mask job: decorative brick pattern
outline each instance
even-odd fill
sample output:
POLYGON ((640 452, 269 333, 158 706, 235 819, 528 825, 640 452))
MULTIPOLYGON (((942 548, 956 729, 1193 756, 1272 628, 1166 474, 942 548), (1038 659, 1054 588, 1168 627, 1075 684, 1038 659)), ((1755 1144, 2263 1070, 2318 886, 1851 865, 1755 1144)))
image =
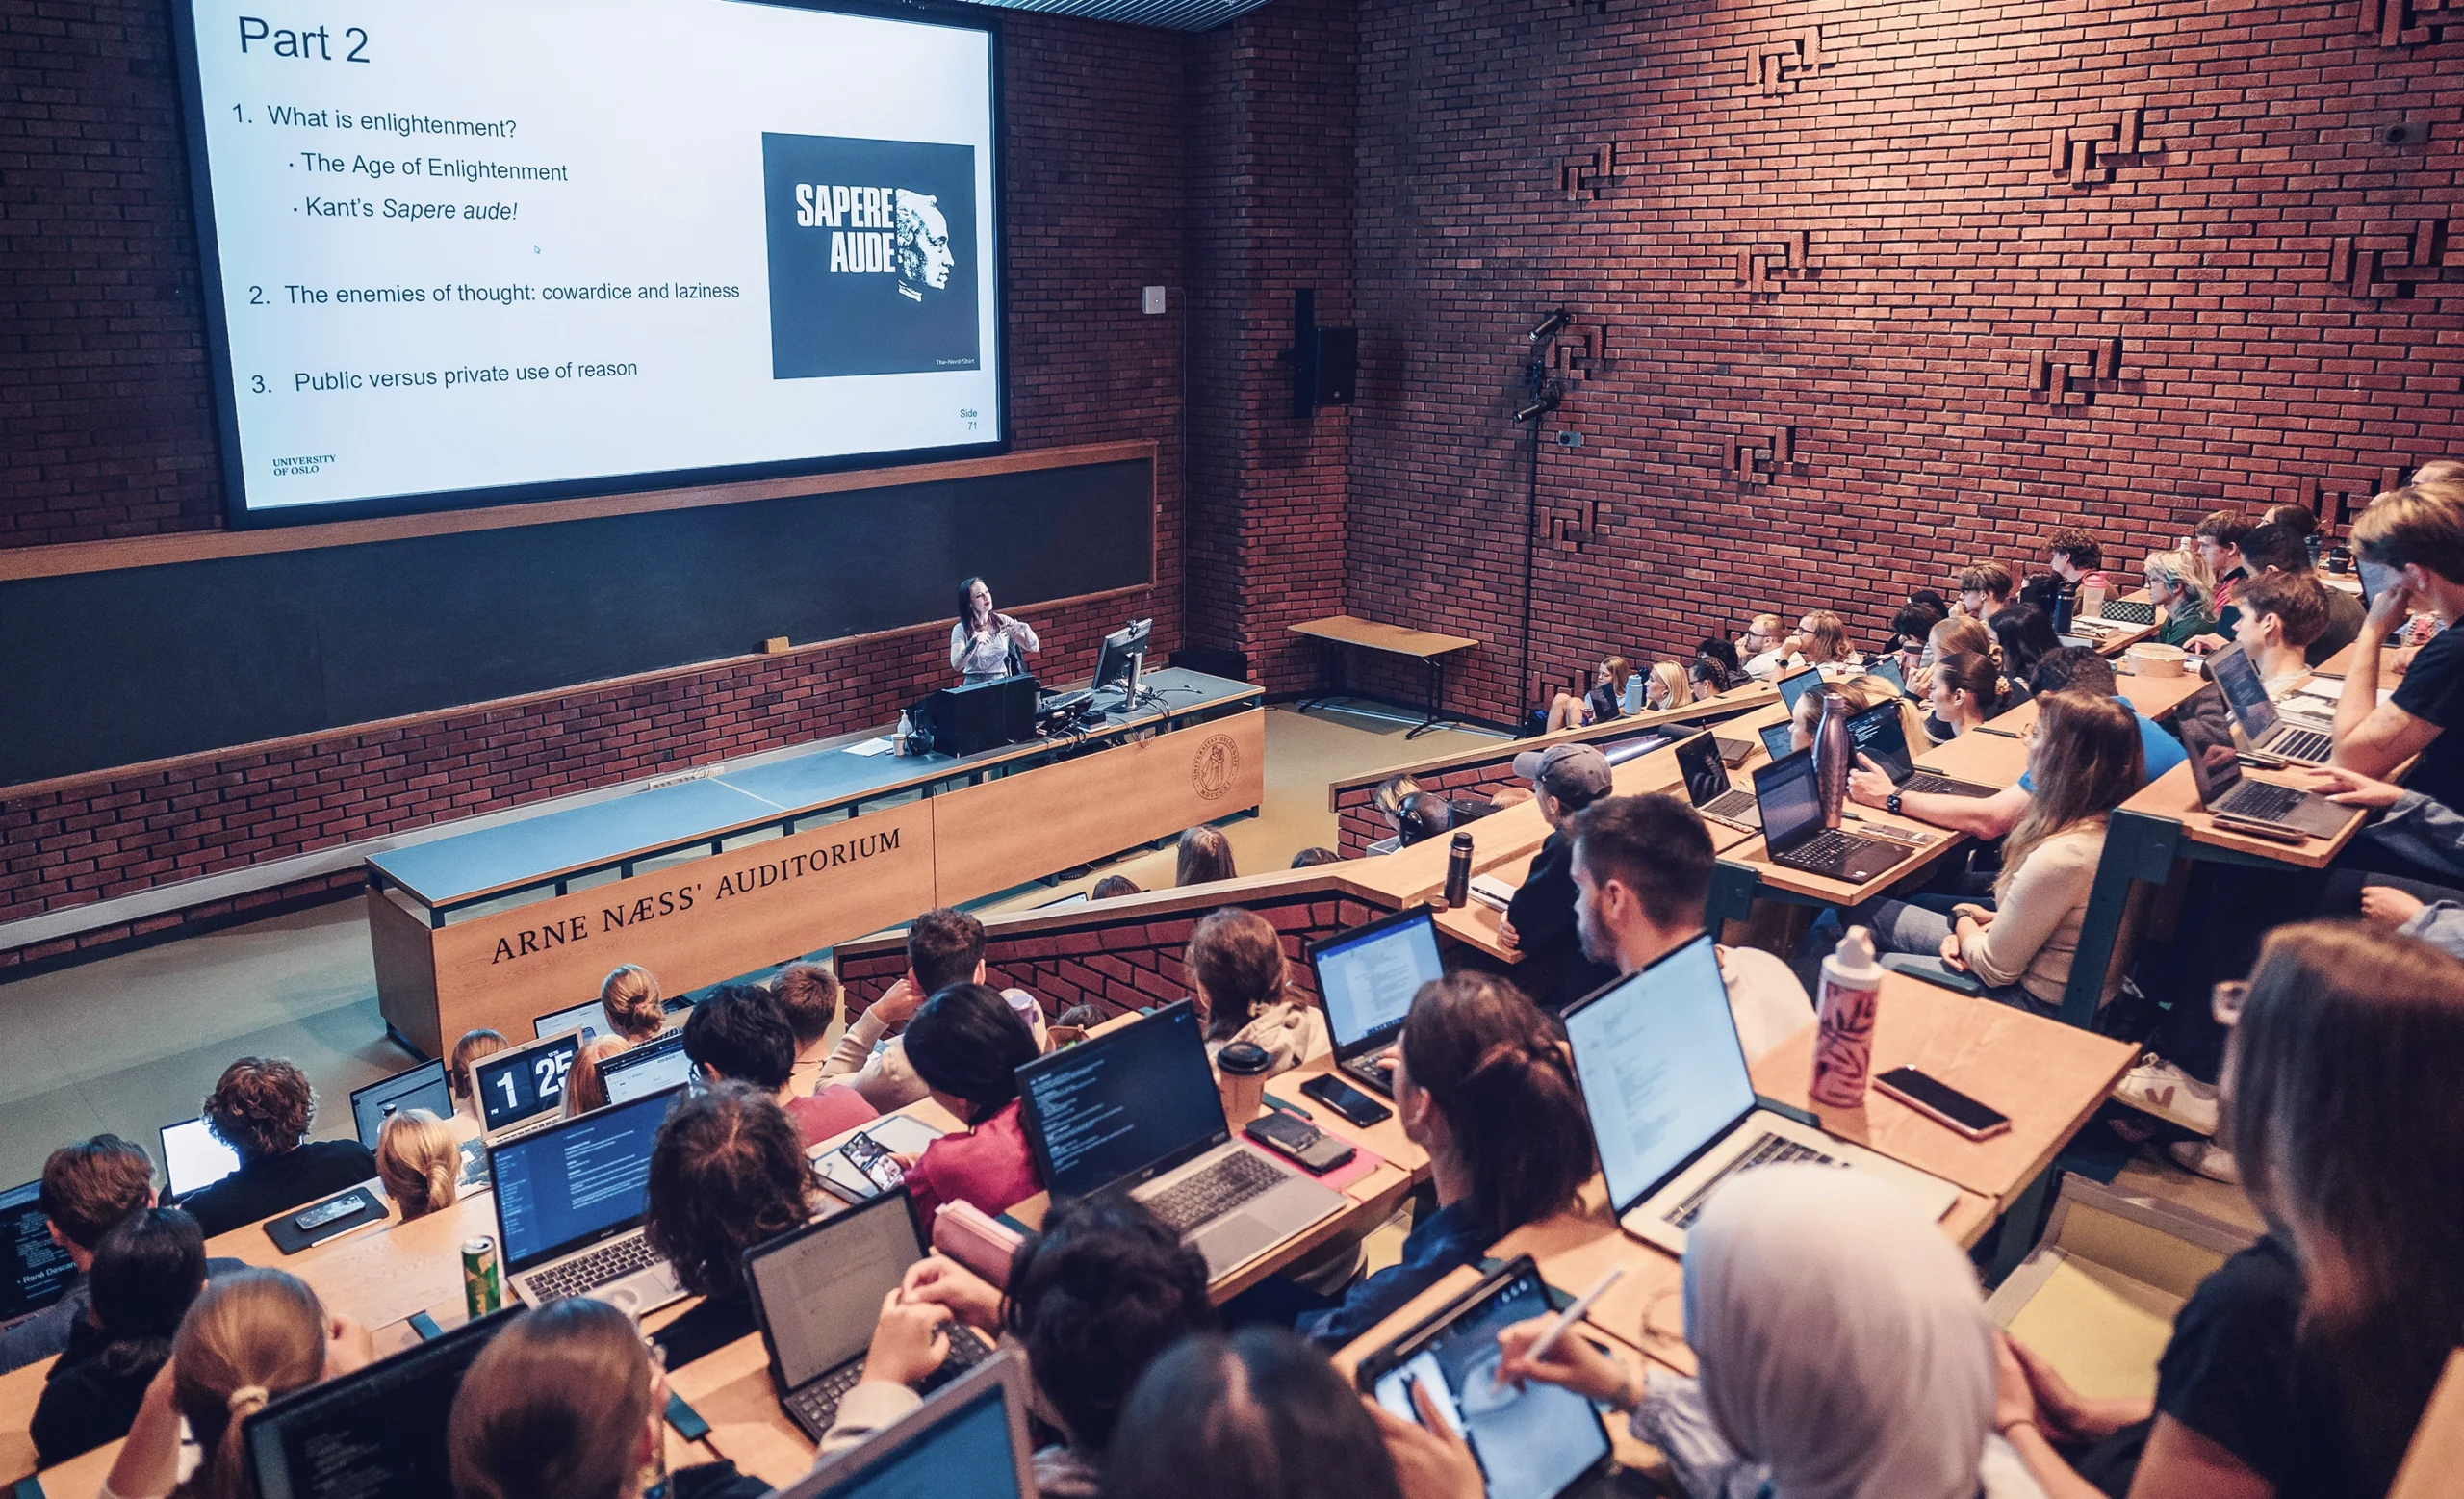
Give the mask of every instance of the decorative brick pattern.
POLYGON ((1782 41, 1755 44, 1745 50, 1745 74, 1748 85, 1765 99, 1797 93, 1805 79, 1832 66, 1836 60, 1824 52, 1820 25, 1809 25, 1801 32, 1782 41))
POLYGON ((1580 155, 1564 160, 1560 168, 1560 182, 1567 202, 1578 201, 1586 196, 1595 200, 1604 197, 1622 179, 1618 174, 1619 145, 1613 141, 1580 155))
POLYGON ((2447 27, 2455 23, 2464 6, 2442 0, 2362 0, 2360 11, 2361 30, 2379 45, 2388 47, 2418 45, 2444 39, 2447 27))
POLYGON ((1795 463, 1795 427, 1785 425, 1756 426, 1749 421, 1745 433, 1730 436, 1726 442, 1726 464, 1730 478, 1737 484, 1750 487, 1763 485, 1795 463))
POLYGON ((2319 519, 2323 530, 2332 533, 2348 528, 2354 516, 2369 505, 2377 494, 2402 487, 2411 470, 2409 463, 2382 467, 2377 471, 2374 488, 2328 487, 2333 481, 2317 475, 2303 476, 2295 486, 2291 502, 2306 508, 2319 519))
POLYGON ((2126 160, 2136 166, 2143 148, 2142 139, 2143 107, 2138 100, 2125 101, 2110 117, 2057 130, 2052 139, 2050 171, 2065 178, 2071 189, 2081 189, 2114 181, 2116 168, 2126 160))
POLYGON ((2029 351, 2028 386, 2032 399, 2055 405, 2090 405, 2099 390, 2110 390, 2122 379, 2123 340, 2118 336, 2053 349, 2029 351))
POLYGON ((1775 293, 1787 283, 1803 280, 1811 274, 1809 230, 1785 231, 1777 244, 1757 244, 1739 252, 1737 263, 1737 278, 1751 294, 1775 293))
POLYGON ((2367 237, 2339 237, 2331 243, 2327 280, 2343 286, 2353 298, 2374 299, 2451 296, 2464 290, 2464 282, 2448 282, 2446 272, 2456 266, 2450 249, 2447 219, 2416 220, 2401 236, 2400 246, 2370 245, 2367 237))

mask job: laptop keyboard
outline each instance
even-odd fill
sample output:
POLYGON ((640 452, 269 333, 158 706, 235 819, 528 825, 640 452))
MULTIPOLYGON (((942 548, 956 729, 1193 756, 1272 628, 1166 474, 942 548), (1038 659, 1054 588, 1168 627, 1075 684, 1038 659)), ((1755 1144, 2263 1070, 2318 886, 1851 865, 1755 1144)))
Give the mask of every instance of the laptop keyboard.
POLYGON ((1139 1201, 1176 1234, 1185 1234, 1286 1180, 1284 1174, 1248 1150, 1235 1150, 1217 1163, 1158 1194, 1139 1201))
POLYGON ((2278 820, 2303 803, 2303 793, 2297 789, 2252 780, 2244 780, 2217 810, 2246 818, 2267 821, 2278 820))
POLYGON ((643 1235, 637 1233, 617 1240, 578 1257, 525 1277, 525 1281, 540 1304, 568 1297, 584 1295, 660 1262, 643 1235))
POLYGON ((1699 810, 1706 815, 1735 820, 1742 819, 1757 811, 1757 801, 1753 793, 1736 789, 1732 789, 1721 794, 1699 810))
POLYGON ((1991 789, 1943 777, 1930 772, 1918 771, 1909 781, 1899 788, 1900 791, 1970 797, 1984 797, 1995 794, 1991 789))
POLYGON ((2330 735, 2314 731, 2279 729, 2265 747, 2265 752, 2284 758, 2323 762, 2331 752, 2333 739, 2330 735))
MULTIPOLYGON (((811 1434, 826 1434, 834 1423, 837 1409, 846 1393, 862 1379, 863 1362, 860 1358, 787 1395, 782 1403, 811 1434)), ((954 1323, 950 1325, 949 1353, 944 1362, 916 1387, 919 1393, 929 1394, 988 1357, 992 1350, 973 1330, 954 1323)))
POLYGON ((1828 875, 1835 875, 1844 869, 1850 857, 1856 850, 1860 840, 1838 830, 1827 830, 1785 851, 1785 863, 1800 868, 1828 875))
POLYGON ((1769 1165, 1798 1162, 1845 1168, 1846 1164, 1799 1142, 1767 1132, 1735 1160, 1663 1214, 1663 1221, 1680 1229, 1689 1229, 1715 1189, 1736 1174, 1769 1165))

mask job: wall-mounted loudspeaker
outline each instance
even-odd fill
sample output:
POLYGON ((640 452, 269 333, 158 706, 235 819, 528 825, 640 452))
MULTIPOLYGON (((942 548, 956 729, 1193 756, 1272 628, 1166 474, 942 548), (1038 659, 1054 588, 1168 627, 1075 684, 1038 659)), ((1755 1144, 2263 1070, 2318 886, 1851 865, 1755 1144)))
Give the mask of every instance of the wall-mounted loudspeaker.
POLYGON ((1294 344, 1280 355, 1294 365, 1293 414, 1307 419, 1319 406, 1349 404, 1354 401, 1357 372, 1357 330, 1349 327, 1326 327, 1316 325, 1314 290, 1303 289, 1295 291, 1294 344))

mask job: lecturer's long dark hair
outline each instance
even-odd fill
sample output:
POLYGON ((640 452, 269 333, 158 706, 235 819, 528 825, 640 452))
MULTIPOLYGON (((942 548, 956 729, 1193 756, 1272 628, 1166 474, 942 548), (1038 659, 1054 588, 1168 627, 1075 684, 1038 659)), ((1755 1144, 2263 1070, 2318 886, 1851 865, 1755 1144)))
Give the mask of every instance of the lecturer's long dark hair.
POLYGON ((971 599, 972 590, 984 582, 979 576, 970 576, 961 581, 958 586, 958 624, 962 633, 972 635, 975 628, 971 599))

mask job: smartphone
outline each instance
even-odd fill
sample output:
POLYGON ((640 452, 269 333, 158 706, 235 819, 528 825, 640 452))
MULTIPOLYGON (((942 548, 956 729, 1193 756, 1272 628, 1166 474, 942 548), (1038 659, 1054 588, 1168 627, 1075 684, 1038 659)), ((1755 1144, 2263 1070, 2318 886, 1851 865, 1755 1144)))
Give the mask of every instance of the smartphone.
POLYGON ((2373 604, 2394 584, 2400 582, 2400 570, 2382 563, 2364 559, 2357 559, 2357 569, 2365 599, 2373 604))
POLYGON ((903 1180, 903 1169, 895 1158, 894 1153, 865 1133, 860 1132, 850 1137, 841 1150, 850 1163, 862 1173, 873 1185, 885 1192, 895 1189, 903 1180))
POLYGON ((689 1404, 671 1392, 664 1414, 667 1423, 676 1430, 679 1435, 688 1441, 698 1441, 706 1436, 711 1429, 708 1424, 689 1404))
POLYGON ((365 1209, 368 1201, 361 1194, 354 1192, 318 1205, 295 1215, 293 1220, 296 1228, 303 1231, 310 1231, 365 1209))
POLYGON ((1356 1157, 1357 1149, 1327 1135, 1311 1124, 1278 1110, 1271 1110, 1245 1126, 1244 1134, 1317 1175, 1322 1175, 1356 1157))
POLYGON ((1879 1074, 1872 1083, 1876 1088, 1972 1140, 1985 1140, 2007 1131, 2012 1124, 2008 1117, 1912 1067, 1903 1066, 1879 1074))
POLYGON ((1350 1123, 1365 1127, 1381 1123, 1391 1117, 1391 1111, 1369 1095, 1329 1074, 1317 1074, 1301 1084, 1299 1090, 1303 1095, 1327 1107, 1350 1123))

